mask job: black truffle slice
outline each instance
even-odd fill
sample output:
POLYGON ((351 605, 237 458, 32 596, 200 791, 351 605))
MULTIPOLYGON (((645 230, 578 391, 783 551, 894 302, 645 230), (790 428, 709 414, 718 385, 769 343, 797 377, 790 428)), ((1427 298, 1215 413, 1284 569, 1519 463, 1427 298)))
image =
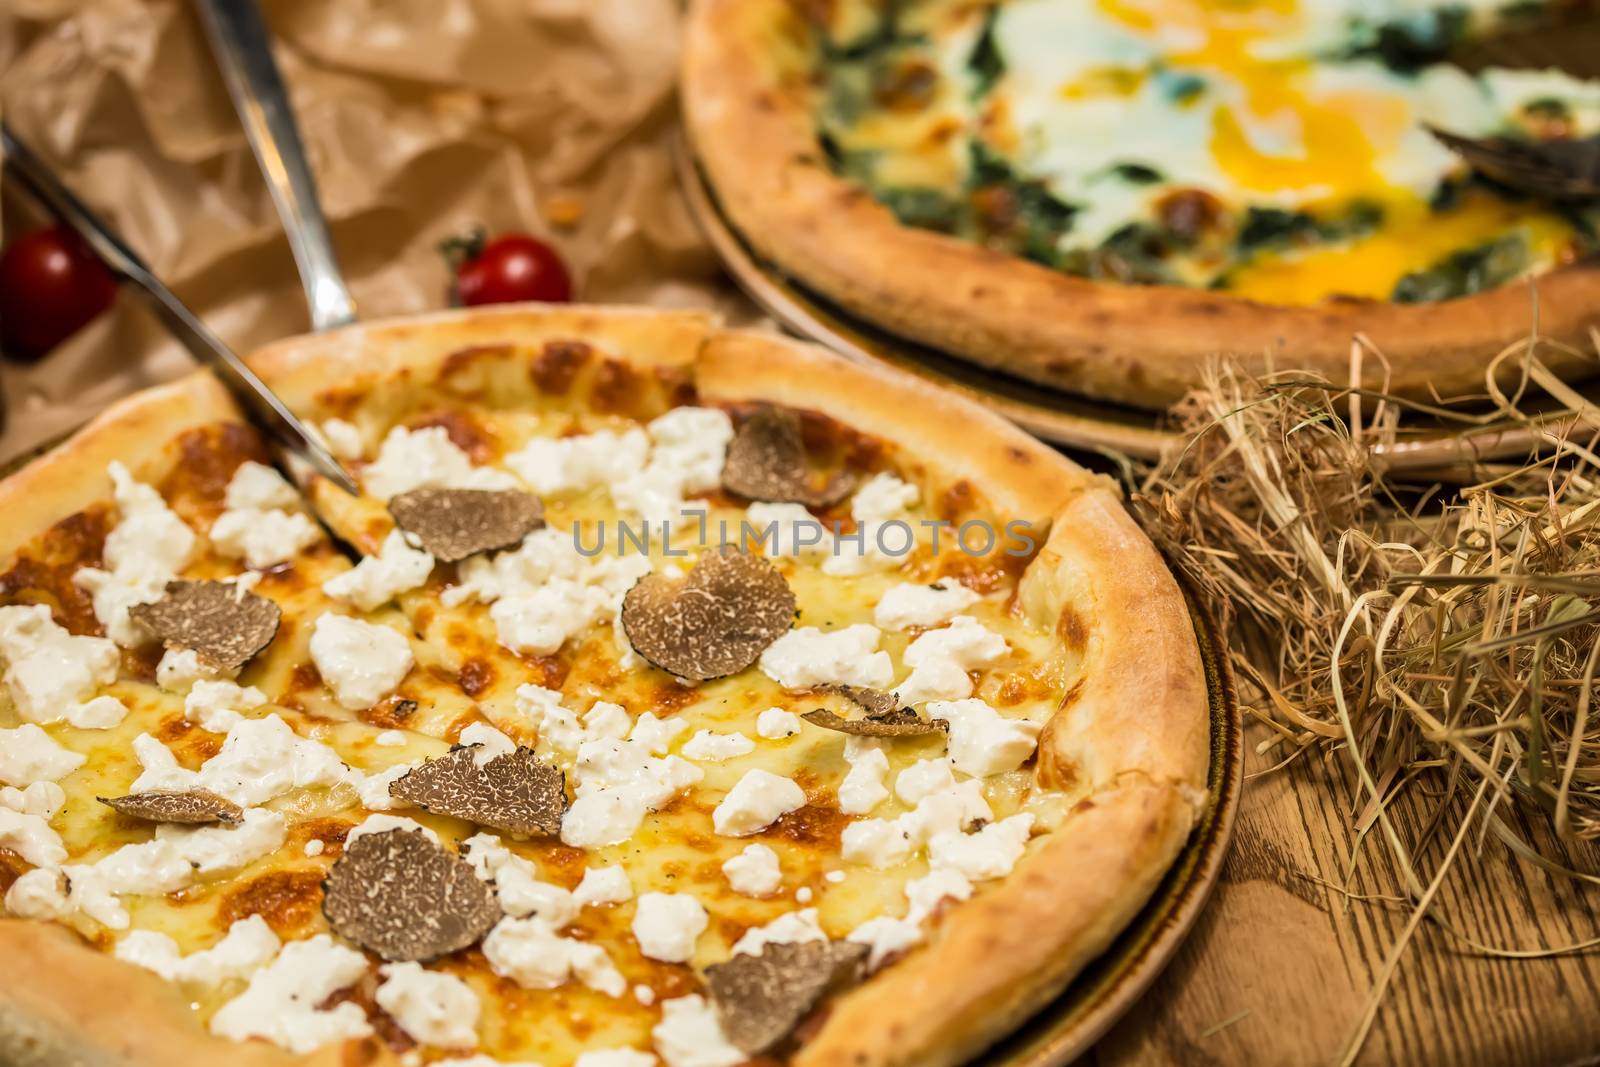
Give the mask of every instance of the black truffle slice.
POLYGON ((792 625, 796 606, 795 596, 772 563, 726 545, 703 555, 684 580, 675 580, 655 574, 645 576, 629 590, 622 605, 621 620, 630 645, 648 662, 679 677, 697 680, 718 678, 743 670, 792 625))
POLYGON ((478 878, 470 864, 417 830, 397 829, 361 835, 347 844, 324 882, 323 912, 334 932, 388 961, 428 961, 475 944, 502 917, 498 902, 488 885, 478 878))
POLYGON ((186 791, 150 791, 110 798, 97 797, 100 802, 125 815, 151 822, 195 825, 219 823, 238 823, 244 814, 241 806, 209 790, 194 789, 186 791))
POLYGON ((799 417, 794 411, 764 405, 742 421, 729 445, 721 475, 722 487, 735 494, 751 500, 798 503, 813 507, 827 507, 843 499, 854 488, 855 478, 847 472, 836 473, 820 486, 815 485, 807 469, 799 417))
POLYGON ((389 785, 390 795, 432 813, 451 816, 518 835, 558 836, 567 803, 563 771, 542 762, 533 751, 523 746, 478 765, 477 759, 482 753, 478 746, 457 747, 442 757, 426 761, 389 785))
POLYGON ((734 1045, 751 1056, 760 1055, 779 1045, 828 992, 858 979, 868 946, 841 941, 810 941, 795 943, 766 943, 759 955, 737 954, 725 962, 705 968, 706 985, 723 1031, 734 1045))
POLYGON ((208 580, 196 581, 176 580, 169 582, 160 601, 132 606, 128 615, 169 646, 194 650, 209 665, 226 671, 241 667, 271 643, 277 632, 282 612, 274 602, 231 583, 208 580))
POLYGON ((830 710, 820 708, 803 714, 802 718, 816 726, 858 736, 881 737, 896 737, 929 735, 947 731, 949 725, 941 720, 923 720, 911 709, 902 707, 892 693, 869 688, 844 685, 819 686, 825 692, 838 693, 865 710, 866 714, 860 719, 847 719, 830 710))
POLYGON ((478 553, 512 546, 518 543, 530 532, 544 526, 543 506, 538 498, 522 491, 442 488, 421 488, 394 496, 387 507, 401 529, 415 536, 426 550, 441 562, 456 562, 478 553))

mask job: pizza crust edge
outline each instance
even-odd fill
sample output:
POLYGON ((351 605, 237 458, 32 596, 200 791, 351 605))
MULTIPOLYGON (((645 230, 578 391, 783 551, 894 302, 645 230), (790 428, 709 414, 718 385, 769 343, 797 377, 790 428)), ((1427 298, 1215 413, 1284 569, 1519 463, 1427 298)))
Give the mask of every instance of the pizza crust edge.
MULTIPOLYGON (((904 226, 866 190, 833 174, 825 162, 806 95, 806 26, 788 0, 691 0, 681 71, 683 117, 690 144, 716 198, 734 226, 762 257, 842 308, 899 335, 1047 386, 1146 408, 1167 407, 1196 385, 1221 344, 1253 375, 1289 368, 1313 372, 1337 383, 1349 380, 1353 337, 1365 334, 1388 361, 1365 360, 1364 385, 1418 398, 1482 389, 1489 362, 1504 349, 1530 336, 1536 299, 1527 284, 1515 284, 1434 305, 1331 301, 1315 307, 1275 307, 1216 292, 1165 286, 1125 286, 1074 277, 943 234, 904 226)), ((1538 331, 1553 341, 1582 348, 1600 321, 1600 261, 1561 266, 1536 278, 1538 331)), ((1552 347, 1547 354, 1558 374, 1586 371, 1580 358, 1552 347)))

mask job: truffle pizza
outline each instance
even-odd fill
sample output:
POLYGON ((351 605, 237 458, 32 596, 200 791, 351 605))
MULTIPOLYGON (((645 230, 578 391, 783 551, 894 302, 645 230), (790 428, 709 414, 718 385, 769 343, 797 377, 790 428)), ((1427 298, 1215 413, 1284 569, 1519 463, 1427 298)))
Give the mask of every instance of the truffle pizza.
MULTIPOLYGON (((1199 380, 1206 358, 1226 352, 1254 370, 1300 368, 1347 380, 1354 337, 1365 335, 1369 383, 1411 394, 1481 389, 1490 359, 1534 330, 1585 349, 1600 318, 1600 269, 1595 266, 1600 185, 1591 138, 1600 133, 1600 84, 1552 70, 1463 69, 1447 60, 1456 44, 1592 12, 1590 3, 1275 0, 695 0, 683 63, 685 116, 694 152, 726 216, 761 256, 829 300, 892 332, 1046 385, 1143 406, 1166 406, 1199 380)), ((1550 353, 1566 369, 1580 365, 1571 353, 1550 353)))
POLYGON ((697 313, 510 308, 351 328, 273 345, 252 359, 259 373, 321 433, 363 489, 353 498, 312 475, 284 479, 215 381, 202 374, 134 396, 0 485, 9 518, 0 550, 0 956, 0 1061, 25 1064, 374 1063, 604 1067, 960 1063, 1058 992, 1140 909, 1181 847, 1205 802, 1207 706, 1198 651, 1182 594, 1110 486, 986 412, 926 385, 771 336, 724 330, 697 313))

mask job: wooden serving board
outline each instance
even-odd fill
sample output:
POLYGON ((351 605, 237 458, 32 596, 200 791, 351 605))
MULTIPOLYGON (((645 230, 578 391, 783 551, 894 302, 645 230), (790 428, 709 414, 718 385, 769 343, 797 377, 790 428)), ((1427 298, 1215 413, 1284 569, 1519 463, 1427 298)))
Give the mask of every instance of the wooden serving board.
MULTIPOLYGON (((1096 1047, 1087 1061, 1098 1067, 1336 1064, 1411 910, 1385 900, 1351 900, 1311 879, 1342 884, 1351 853, 1350 813, 1356 805, 1341 765, 1319 761, 1246 781, 1231 848, 1217 888, 1186 942, 1148 993, 1096 1047)), ((1357 1064, 1561 1067, 1600 1063, 1600 948, 1555 959, 1490 959, 1465 949, 1436 924, 1424 922, 1405 952, 1357 1064)), ((1600 885, 1559 878, 1521 859, 1491 837, 1475 856, 1476 828, 1437 896, 1432 913, 1477 942, 1502 948, 1544 949, 1600 938, 1600 885)), ((1364 894, 1397 894, 1399 882, 1384 845, 1375 838, 1366 843, 1351 890, 1364 894)), ((1543 824, 1515 812, 1509 820, 1526 838, 1580 871, 1600 872, 1600 849, 1560 849, 1543 824)), ((1416 792, 1397 809, 1402 826, 1413 834, 1431 814, 1433 800, 1416 792)), ((1258 757, 1253 750, 1265 731, 1247 730, 1247 776, 1283 758, 1277 751, 1258 757)), ((1449 834, 1421 858, 1425 872, 1432 872, 1449 834)))

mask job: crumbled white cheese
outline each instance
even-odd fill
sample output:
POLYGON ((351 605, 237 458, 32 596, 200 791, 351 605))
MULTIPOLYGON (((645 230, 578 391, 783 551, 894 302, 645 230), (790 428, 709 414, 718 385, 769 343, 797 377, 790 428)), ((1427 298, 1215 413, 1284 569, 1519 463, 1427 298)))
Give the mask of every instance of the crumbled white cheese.
POLYGON ((229 680, 208 681, 202 680, 194 683, 185 700, 185 718, 210 732, 225 733, 242 719, 240 712, 257 708, 266 703, 266 695, 256 687, 241 687, 229 680))
POLYGON ((662 1019, 650 1030, 656 1051, 669 1067, 735 1067, 750 1058, 730 1042, 721 1027, 715 1012, 701 995, 691 994, 662 1002, 662 1019))
POLYGON ((127 709, 112 697, 93 697, 96 688, 116 682, 120 655, 110 639, 74 635, 55 623, 46 605, 0 606, 0 658, 6 662, 4 680, 18 714, 25 721, 38 724, 65 722, 80 728, 108 728, 120 722, 127 709))
POLYGON ((693 895, 650 892, 639 895, 631 928, 643 956, 668 963, 685 963, 692 957, 696 940, 710 923, 704 906, 693 895))
POLYGON ((859 487, 852 498, 851 507, 852 516, 858 520, 889 519, 902 516, 920 500, 920 492, 917 487, 888 472, 880 472, 859 487))
POLYGON ((857 490, 851 505, 852 515, 857 521, 857 530, 849 535, 840 535, 834 540, 831 553, 822 563, 822 573, 834 576, 854 576, 899 566, 909 555, 915 544, 915 529, 908 510, 921 498, 918 488, 887 472, 876 475, 857 490))
POLYGON ((329 612, 322 614, 315 622, 309 648, 312 661, 340 704, 351 711, 371 707, 400 684, 413 665, 413 655, 406 637, 394 629, 329 612))
POLYGON ((804 791, 791 779, 758 768, 747 771, 713 811, 713 825, 716 833, 727 836, 747 836, 766 828, 783 815, 802 807, 807 800, 804 791))
POLYGON ((632 991, 635 998, 641 1005, 648 1006, 652 1005, 656 999, 656 995, 655 990, 650 986, 642 983, 634 986, 632 991))
POLYGON ((38 816, 48 821, 54 818, 65 804, 66 794, 60 786, 51 781, 37 781, 23 788, 7 786, 0 788, 0 805, 22 814, 38 816))
POLYGON ((807 904, 811 903, 815 895, 813 890, 807 886, 800 886, 795 893, 795 897, 798 903, 803 904, 807 904))
POLYGON ((892 679, 893 667, 888 653, 877 650, 881 634, 876 627, 866 624, 855 624, 836 631, 826 631, 810 626, 793 629, 781 636, 762 652, 758 663, 762 671, 786 689, 803 689, 831 683, 876 688, 886 687, 892 679))
POLYGON ((660 719, 652 712, 644 712, 636 721, 628 737, 631 742, 642 746, 654 755, 666 755, 674 739, 688 727, 688 723, 681 719, 660 719))
POLYGON ((460 566, 460 583, 446 590, 440 599, 449 607, 474 599, 491 604, 490 617, 496 626, 498 643, 519 654, 549 654, 558 650, 567 639, 595 625, 612 622, 626 593, 650 568, 649 557, 640 554, 622 555, 604 551, 587 557, 577 550, 571 532, 547 527, 529 534, 519 547, 490 557, 474 556, 460 566))
POLYGON ((448 973, 427 970, 416 962, 388 963, 378 969, 383 980, 373 995, 377 1005, 390 1015, 413 1040, 421 1044, 454 1049, 471 1048, 478 1044, 476 1026, 481 1008, 478 997, 464 981, 448 973))
POLYGON ((651 421, 646 427, 652 447, 647 463, 610 484, 610 496, 621 510, 635 512, 649 522, 675 518, 683 509, 685 495, 706 492, 720 485, 720 474, 733 429, 730 418, 720 410, 680 406, 651 421))
POLYGON ((531 861, 512 852, 495 835, 480 833, 462 842, 463 854, 479 876, 495 884, 498 898, 505 913, 514 918, 535 918, 554 930, 567 926, 576 916, 580 905, 574 894, 559 886, 539 880, 537 871, 531 861))
POLYGON ((799 943, 828 940, 828 936, 819 925, 817 908, 806 908, 784 914, 764 926, 748 929, 732 948, 734 954, 760 955, 765 945, 783 943, 799 943))
POLYGON ((220 750, 193 772, 179 765, 173 753, 148 733, 137 736, 131 745, 143 769, 130 791, 207 789, 246 807, 264 803, 296 788, 331 787, 353 779, 352 772, 333 749, 317 741, 299 737, 281 715, 269 714, 257 719, 239 719, 230 729, 220 750))
POLYGON ((759 543, 768 557, 794 557, 825 554, 831 541, 827 527, 800 504, 756 502, 746 509, 744 540, 751 549, 759 543))
POLYGON ((702 780, 702 770, 676 756, 653 758, 646 747, 635 742, 610 738, 598 738, 581 743, 573 771, 576 797, 563 818, 561 840, 570 847, 590 848, 619 843, 633 836, 647 812, 657 810, 686 788, 702 780))
POLYGON ((850 815, 863 815, 869 813, 889 797, 889 791, 885 784, 889 769, 888 757, 879 745, 859 743, 864 740, 848 736, 845 752, 850 769, 838 787, 838 811, 850 815))
POLYGON ((847 876, 843 870, 831 870, 824 873, 824 880, 832 884, 838 884, 844 882, 847 876))
POLYGON ((929 861, 933 868, 954 870, 973 882, 1001 877, 1009 873, 1021 857, 1031 833, 1035 817, 1029 813, 1021 813, 987 825, 976 832, 968 834, 946 831, 933 836, 928 843, 929 861))
POLYGON ((738 854, 723 863, 721 868, 734 892, 756 897, 768 896, 777 891, 783 881, 778 857, 775 851, 763 844, 754 843, 747 846, 738 854))
POLYGON ((981 699, 971 698, 952 701, 933 701, 926 706, 929 718, 945 720, 950 724, 948 750, 955 768, 974 777, 985 777, 1016 769, 1034 753, 1042 727, 1040 723, 1025 718, 1007 718, 981 699))
POLYGON ((245 979, 270 961, 280 950, 280 941, 265 920, 258 914, 232 922, 224 937, 210 948, 183 955, 175 941, 163 933, 145 930, 133 931, 116 943, 114 951, 116 957, 154 972, 166 980, 200 986, 213 986, 230 979, 245 979))
POLYGON ((54 867, 38 867, 24 873, 16 879, 6 893, 4 900, 5 909, 9 914, 18 918, 48 921, 64 919, 70 914, 65 876, 54 867))
POLYGON ((209 535, 213 547, 220 555, 243 560, 251 569, 264 570, 286 562, 319 540, 321 535, 317 526, 302 513, 279 510, 260 511, 248 510, 230 510, 222 513, 212 525, 209 535))
POLYGON ((411 546, 398 528, 390 531, 381 545, 378 555, 365 557, 354 567, 323 582, 322 589, 330 597, 347 602, 364 611, 371 611, 402 593, 417 588, 426 582, 434 567, 434 557, 429 553, 411 546))
POLYGON ((408 740, 405 731, 391 729, 382 731, 374 738, 374 743, 379 746, 386 747, 402 747, 406 745, 408 740))
POLYGON ((397 808, 409 807, 407 803, 391 795, 390 786, 411 771, 417 764, 402 762, 379 771, 351 772, 361 805, 374 812, 382 812, 397 808))
POLYGON ((738 732, 724 734, 702 729, 681 747, 681 754, 687 758, 699 761, 718 762, 742 756, 754 751, 755 744, 748 736, 738 732))
POLYGON ((243 559, 251 569, 261 570, 281 564, 320 539, 320 530, 307 516, 297 510, 299 499, 295 492, 275 469, 252 461, 246 461, 235 472, 227 488, 225 498, 226 510, 215 520, 209 532, 213 547, 220 555, 243 559))
POLYGON ((912 669, 907 678, 894 688, 902 703, 913 705, 933 700, 959 700, 973 694, 973 684, 967 672, 991 665, 1006 655, 1009 647, 1003 637, 987 629, 970 616, 956 616, 947 627, 925 632, 909 645, 903 655, 903 662, 912 669))
POLYGON ((979 595, 952 578, 943 578, 931 584, 901 583, 887 590, 874 608, 874 622, 880 629, 899 631, 915 626, 925 628, 940 625, 957 613, 971 606, 980 599, 979 595))
POLYGON ((326 844, 321 838, 310 838, 303 844, 303 853, 308 857, 314 857, 322 855, 326 848, 326 844))
POLYGON ((353 460, 363 458, 365 446, 363 436, 359 428, 349 421, 337 418, 330 418, 320 423, 320 429, 325 445, 333 456, 342 460, 353 460))
POLYGON ((797 735, 801 730, 801 721, 797 715, 784 709, 774 707, 763 710, 757 717, 757 734, 764 739, 777 740, 797 735))
POLYGON ((0 783, 22 787, 38 782, 54 782, 82 765, 87 757, 63 747, 54 740, 37 724, 26 723, 13 729, 0 729, 0 783))
POLYGON ((474 466, 468 454, 454 444, 443 427, 434 426, 414 431, 401 426, 392 428, 381 443, 378 455, 361 473, 362 485, 369 495, 385 502, 392 497, 419 488, 518 489, 517 481, 505 472, 492 468, 474 466))
POLYGON ((869 946, 868 969, 877 969, 890 957, 908 950, 921 942, 924 935, 924 923, 945 899, 967 900, 972 894, 972 883, 957 872, 949 870, 936 870, 920 878, 909 881, 904 888, 910 905, 904 918, 882 916, 873 918, 857 927, 847 936, 847 940, 869 946))
POLYGON ((471 723, 459 733, 459 744, 475 748, 474 761, 477 766, 484 766, 501 756, 514 753, 517 747, 516 743, 502 731, 489 723, 471 723))
POLYGON ((633 898, 633 888, 626 872, 621 866, 612 866, 587 869, 579 884, 571 893, 578 906, 592 906, 621 903, 633 898))
POLYGON ((157 685, 168 692, 187 694, 197 682, 230 679, 237 675, 237 670, 225 671, 212 665, 201 658, 194 649, 168 647, 157 665, 156 674, 157 685))
MULTIPOLYGON (((67 859, 67 852, 59 834, 50 827, 48 819, 42 815, 19 810, 28 804, 21 791, 11 790, 16 794, 15 807, 8 803, 0 803, 0 845, 16 853, 29 863, 39 867, 57 867, 67 859)), ((12 799, 9 793, 4 799, 8 801, 12 799)))
POLYGON ((328 934, 319 934, 307 939, 286 944, 274 961, 254 974, 244 992, 221 1007, 211 1020, 210 1029, 216 1035, 238 1041, 259 1036, 301 1056, 332 1041, 368 1036, 372 1030, 360 1005, 345 1001, 326 1011, 317 1007, 335 993, 359 981, 367 972, 366 956, 336 943, 328 934))
POLYGON ((559 936, 549 924, 538 918, 505 918, 483 939, 482 950, 493 971, 529 989, 555 989, 575 977, 588 987, 612 997, 623 996, 628 984, 603 948, 595 944, 559 936))
POLYGON ((905 804, 914 807, 926 797, 953 788, 956 784, 951 761, 946 757, 920 760, 903 769, 895 779, 895 795, 905 804))
POLYGON ((907 859, 917 848, 927 844, 935 835, 945 832, 960 832, 992 820, 993 814, 982 794, 982 783, 974 778, 923 797, 914 809, 893 819, 863 819, 846 826, 841 835, 841 855, 848 862, 862 862, 879 869, 893 866, 907 859))
POLYGON ((650 447, 649 439, 642 429, 633 428, 620 432, 610 430, 559 438, 535 438, 505 458, 503 463, 537 493, 546 494, 584 490, 618 481, 644 468, 650 447))
MULTIPOLYGON (((129 919, 119 899, 122 895, 155 895, 175 892, 192 884, 197 875, 213 874, 243 866, 279 849, 286 836, 284 816, 264 809, 249 808, 238 825, 194 828, 169 825, 159 826, 153 840, 124 846, 93 863, 62 865, 67 887, 50 905, 61 915, 79 912, 113 929, 127 929, 129 919)), ((41 890, 47 887, 43 881, 33 888, 41 890)))
POLYGON ((104 625, 108 636, 122 647, 137 647, 149 641, 152 636, 128 616, 128 608, 161 599, 167 584, 192 559, 196 540, 194 532, 168 508, 156 489, 136 481, 120 462, 112 462, 108 468, 120 519, 105 539, 102 555, 105 568, 80 568, 72 578, 75 584, 92 594, 96 618, 104 625))

